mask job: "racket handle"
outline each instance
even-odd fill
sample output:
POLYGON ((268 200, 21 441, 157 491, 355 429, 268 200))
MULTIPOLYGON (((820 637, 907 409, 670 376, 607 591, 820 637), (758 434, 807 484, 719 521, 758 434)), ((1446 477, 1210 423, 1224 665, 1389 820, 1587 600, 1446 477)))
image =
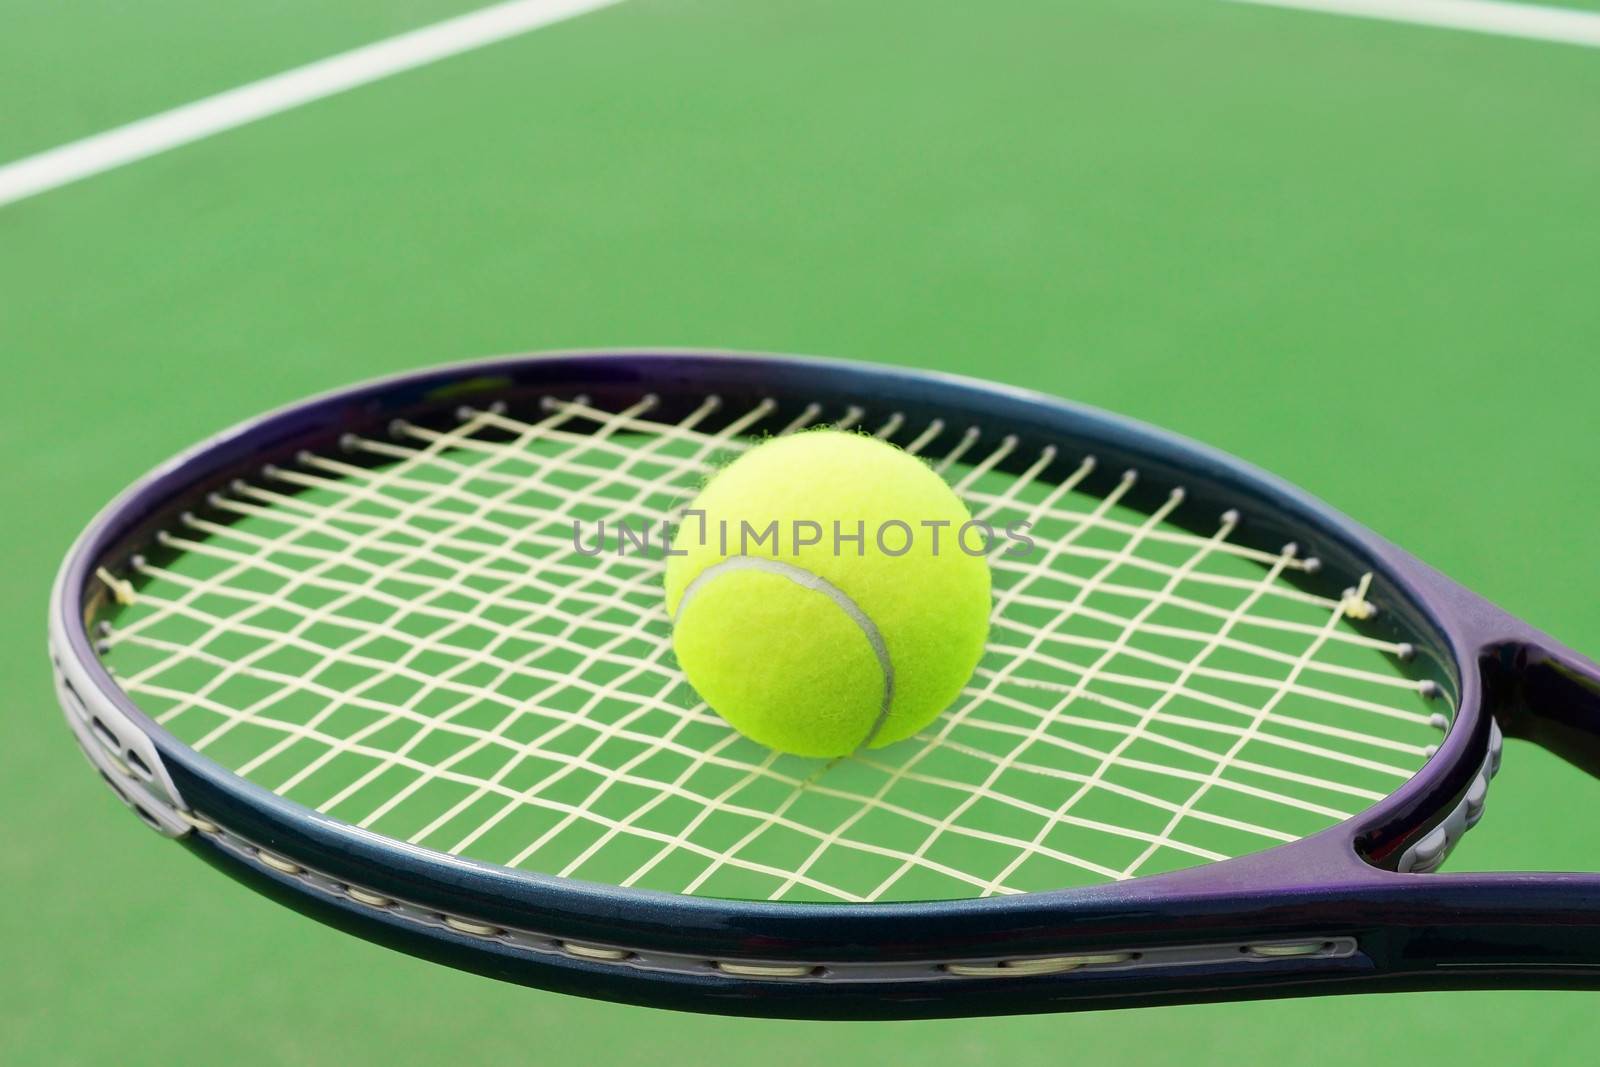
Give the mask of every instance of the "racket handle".
POLYGON ((1600 778, 1600 666, 1554 642, 1524 642, 1502 644, 1487 651, 1482 661, 1488 703, 1506 735, 1532 741, 1591 774, 1600 778))

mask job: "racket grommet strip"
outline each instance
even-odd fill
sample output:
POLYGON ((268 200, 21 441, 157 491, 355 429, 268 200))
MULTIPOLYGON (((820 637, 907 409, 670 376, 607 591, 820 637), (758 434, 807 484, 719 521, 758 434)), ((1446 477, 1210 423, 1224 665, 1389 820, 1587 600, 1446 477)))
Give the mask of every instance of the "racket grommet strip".
POLYGON ((388 909, 396 903, 392 898, 357 886, 345 885, 343 889, 345 895, 350 899, 365 906, 377 909, 388 909))
POLYGON ((646 971, 686 975, 716 973, 735 980, 788 982, 833 982, 855 978, 1029 979, 1096 971, 1226 964, 1230 958, 1247 967, 1280 959, 1316 957, 1345 958, 1357 952, 1354 939, 1347 937, 1288 942, 1205 945, 1175 945, 1012 959, 839 963, 788 961, 713 959, 668 951, 638 950, 564 939, 553 935, 514 929, 429 909, 334 879, 251 843, 193 813, 185 813, 187 823, 212 835, 225 852, 296 880, 314 892, 343 896, 354 902, 389 913, 402 923, 439 928, 501 944, 514 951, 538 955, 554 952, 588 963, 625 966, 646 971))
POLYGON ((1039 958, 1031 958, 970 963, 952 962, 941 965, 940 969, 946 973, 960 977, 1024 977, 1065 973, 1087 967, 1123 964, 1135 961, 1139 954, 1132 952, 1114 952, 1039 958))
POLYGON ((725 961, 711 961, 712 969, 731 976, 769 979, 800 978, 812 977, 819 972, 818 966, 807 964, 768 964, 725 961))
POLYGON ((219 825, 197 813, 188 811, 180 811, 179 816, 194 829, 205 834, 215 834, 221 831, 219 825))
POLYGON ((504 936, 506 932, 503 928, 490 924, 451 915, 443 915, 439 916, 444 925, 455 931, 474 936, 486 938, 496 938, 504 936))
POLYGON ((570 955, 584 959, 619 962, 632 958, 634 954, 628 950, 606 946, 602 946, 570 941, 558 941, 557 944, 560 949, 570 955))
POLYGON ((301 875, 305 869, 298 864, 274 853, 258 849, 257 858, 263 865, 271 869, 287 875, 301 875))
POLYGON ((124 805, 134 811, 143 822, 164 836, 180 838, 192 831, 183 815, 187 807, 165 767, 160 752, 145 733, 111 701, 86 700, 82 694, 96 695, 69 659, 52 654, 51 661, 58 699, 79 749, 124 805))
POLYGON ((1274 959, 1301 957, 1322 954, 1331 951, 1334 947, 1332 942, 1324 940, 1315 941, 1256 943, 1241 946, 1241 953, 1261 958, 1274 959))
POLYGON ((1489 781, 1498 771, 1503 743, 1503 735, 1498 724, 1490 719, 1486 753, 1478 774, 1455 807, 1434 827, 1402 853, 1395 868, 1399 873, 1427 874, 1437 869, 1466 831, 1478 822, 1483 812, 1489 781))

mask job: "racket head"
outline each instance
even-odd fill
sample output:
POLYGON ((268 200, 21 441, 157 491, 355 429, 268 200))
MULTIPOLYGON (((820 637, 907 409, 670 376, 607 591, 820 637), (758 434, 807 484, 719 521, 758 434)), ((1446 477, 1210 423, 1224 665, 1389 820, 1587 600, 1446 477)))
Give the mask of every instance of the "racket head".
POLYGON ((616 351, 517 356, 406 374, 336 392, 272 413, 213 438, 150 473, 97 516, 63 562, 52 600, 49 639, 64 708, 89 758, 144 820, 260 890, 327 921, 410 952, 503 977, 610 998, 710 1010, 832 1016, 970 1013, 1060 1006, 1065 999, 1119 997, 1143 1002, 1339 980, 1371 966, 1346 938, 1393 899, 1395 870, 1434 866, 1477 813, 1498 752, 1498 734, 1484 708, 1478 657, 1531 631, 1305 493, 1232 457, 1151 427, 1036 393, 941 374, 802 357, 679 351, 616 351), (808 406, 840 412, 865 404, 912 427, 942 421, 1027 464, 1048 451, 1065 470, 1094 455, 1086 487, 1101 494, 1137 470, 1122 499, 1135 510, 1154 511, 1180 486, 1186 515, 1239 514, 1235 542, 1270 553, 1291 542, 1322 566, 1293 576, 1296 585, 1336 599, 1361 576, 1370 576, 1367 600, 1384 606, 1362 629, 1411 649, 1411 670, 1452 696, 1451 724, 1432 757, 1395 790, 1351 819, 1299 840, 1238 858, 1107 884, 979 898, 858 905, 708 898, 564 878, 413 846, 326 816, 253 783, 178 740, 131 699, 100 659, 94 627, 117 590, 100 575, 127 575, 133 559, 218 490, 306 454, 336 454, 345 435, 376 433, 395 420, 444 426, 464 407, 536 412, 553 398, 618 412, 652 395, 652 419, 674 423, 715 396, 727 411, 808 406), (1034 972, 1001 961, 1047 961, 1034 972), (1316 914, 1315 939, 1305 942, 1308 915, 1316 914))

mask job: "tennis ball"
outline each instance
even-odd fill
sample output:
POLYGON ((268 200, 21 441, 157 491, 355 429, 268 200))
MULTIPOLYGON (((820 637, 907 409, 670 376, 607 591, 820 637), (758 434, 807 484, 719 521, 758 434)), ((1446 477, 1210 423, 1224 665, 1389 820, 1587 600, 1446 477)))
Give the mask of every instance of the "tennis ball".
POLYGON ((978 663, 987 633, 991 593, 985 531, 943 479, 925 463, 891 444, 860 434, 820 429, 768 440, 715 474, 682 517, 667 560, 664 591, 676 655, 688 679, 706 703, 741 733, 776 750, 804 756, 832 757, 901 740, 923 728, 954 700, 978 663))

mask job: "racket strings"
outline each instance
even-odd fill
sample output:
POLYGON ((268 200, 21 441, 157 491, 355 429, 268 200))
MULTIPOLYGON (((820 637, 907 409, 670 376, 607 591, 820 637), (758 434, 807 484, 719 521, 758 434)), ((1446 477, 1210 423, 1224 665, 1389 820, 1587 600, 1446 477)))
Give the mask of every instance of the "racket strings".
MULTIPOLYGON (((1407 649, 1357 632, 1345 619, 1368 609, 1366 581, 1337 601, 1288 585, 1284 575, 1316 566, 1289 546, 1275 555, 1230 541, 1241 518, 1229 512, 1207 536, 1173 526, 1182 490, 1146 515, 1123 506, 1134 473, 1099 498, 1082 490, 1094 460, 1050 483, 1057 456, 1049 448, 1009 475, 1017 443, 893 416, 871 426, 860 408, 829 421, 901 440, 943 472, 983 521, 1028 524, 1037 545, 1033 554, 992 553, 996 592, 990 648, 957 704, 917 738, 829 765, 774 754, 732 733, 692 692, 674 667, 660 589, 665 527, 716 467, 753 442, 744 435, 775 417, 772 401, 728 417, 711 398, 677 421, 655 419, 649 398, 617 411, 552 400, 536 420, 471 410, 449 431, 398 423, 388 437, 347 437, 343 454, 313 455, 231 487, 159 540, 175 557, 138 561, 135 600, 104 633, 105 656, 121 684, 177 736, 247 777, 332 816, 426 847, 551 873, 681 892, 778 899, 886 900, 1009 893, 1122 878, 1224 858, 1316 832, 1381 798, 1422 765, 1446 722, 1421 683, 1396 670, 1407 649), (622 526, 651 539, 655 553, 604 544, 622 526)), ((787 433, 821 423, 825 412, 811 404, 783 425, 787 433)))

